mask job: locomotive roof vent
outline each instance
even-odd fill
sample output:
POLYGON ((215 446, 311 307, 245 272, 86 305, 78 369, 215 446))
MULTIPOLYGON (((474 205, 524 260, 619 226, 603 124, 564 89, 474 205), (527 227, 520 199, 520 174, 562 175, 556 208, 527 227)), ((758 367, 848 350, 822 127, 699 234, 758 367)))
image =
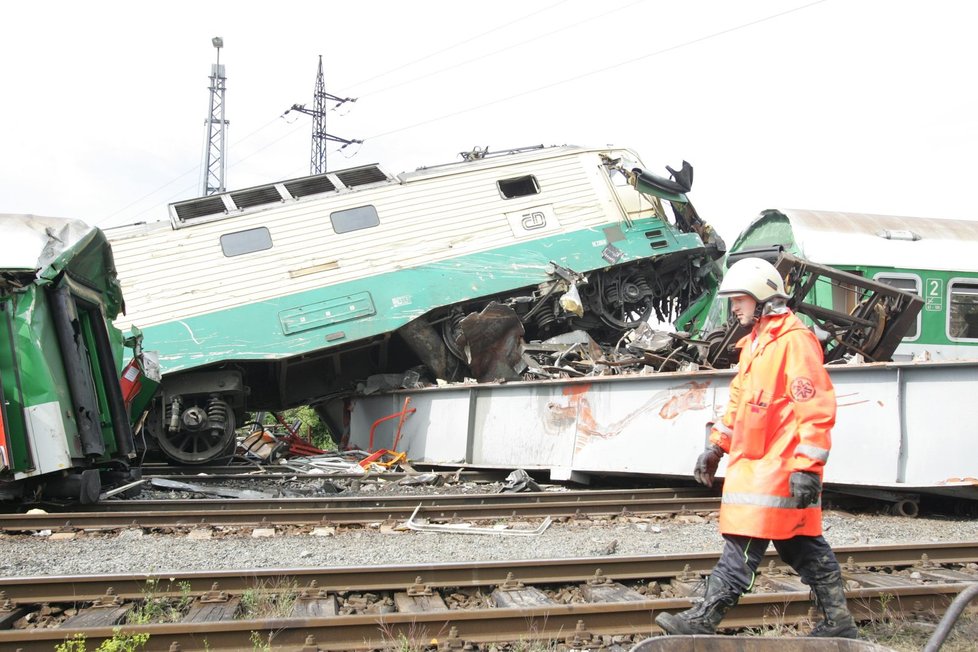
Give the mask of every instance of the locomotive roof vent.
POLYGON ((259 186, 170 204, 171 224, 176 228, 222 219, 289 201, 341 190, 347 190, 378 183, 391 181, 391 177, 378 166, 373 164, 259 186))
POLYGON ((912 230, 904 229, 884 229, 877 233, 878 236, 889 240, 912 241, 917 241, 922 239, 922 236, 912 230))

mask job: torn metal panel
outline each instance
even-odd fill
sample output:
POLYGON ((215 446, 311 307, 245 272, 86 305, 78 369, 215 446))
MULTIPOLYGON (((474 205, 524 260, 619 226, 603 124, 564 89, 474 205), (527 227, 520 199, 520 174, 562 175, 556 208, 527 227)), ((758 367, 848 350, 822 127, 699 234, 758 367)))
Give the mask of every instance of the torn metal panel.
POLYGON ((549 516, 537 527, 533 529, 518 529, 510 528, 504 524, 488 528, 473 527, 471 523, 451 524, 430 524, 416 518, 421 506, 419 504, 405 524, 410 530, 433 532, 467 534, 497 535, 510 536, 538 536, 548 529, 552 522, 549 516))
POLYGON ((541 490, 539 485, 531 478, 527 472, 521 469, 518 469, 511 472, 507 477, 504 485, 499 491, 503 493, 512 493, 528 491, 537 492, 541 490))
POLYGON ((188 483, 161 478, 152 478, 150 481, 151 485, 157 488, 179 491, 184 491, 227 498, 252 499, 272 498, 272 495, 264 492, 252 490, 244 490, 218 486, 210 487, 197 484, 188 483))
POLYGON ((474 313, 468 315, 459 322, 462 335, 459 343, 464 349, 466 356, 466 362, 475 378, 480 382, 496 380, 516 380, 525 367, 522 357, 522 339, 524 329, 521 321, 512 308, 492 302, 478 314, 474 313))
POLYGON ((436 378, 454 378, 458 360, 453 358, 450 351, 442 337, 425 318, 417 318, 399 329, 398 333, 420 360, 425 365, 434 373, 436 378))

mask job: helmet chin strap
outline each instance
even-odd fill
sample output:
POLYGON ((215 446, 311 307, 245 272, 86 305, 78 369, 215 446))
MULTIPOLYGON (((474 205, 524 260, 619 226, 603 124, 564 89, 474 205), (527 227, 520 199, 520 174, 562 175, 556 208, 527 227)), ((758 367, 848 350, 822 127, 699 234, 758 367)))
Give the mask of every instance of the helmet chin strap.
POLYGON ((761 318, 766 316, 783 314, 788 311, 785 299, 776 296, 764 302, 757 303, 753 315, 751 325, 756 324, 761 318))
POLYGON ((758 323, 761 318, 764 314, 764 309, 768 302, 758 302, 755 307, 752 317, 751 321, 751 325, 758 323))

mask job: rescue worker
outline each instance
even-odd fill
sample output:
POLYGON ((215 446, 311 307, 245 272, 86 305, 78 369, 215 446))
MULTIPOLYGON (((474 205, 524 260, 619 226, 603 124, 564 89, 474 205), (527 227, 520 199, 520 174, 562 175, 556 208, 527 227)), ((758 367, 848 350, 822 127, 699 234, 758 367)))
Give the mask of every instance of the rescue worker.
POLYGON ((745 258, 731 265, 721 284, 718 296, 729 297, 732 312, 743 326, 752 326, 752 332, 736 344, 741 349, 737 374, 730 384, 730 398, 721 421, 713 425, 706 450, 697 459, 693 475, 699 483, 711 487, 722 455, 729 453, 718 524, 725 543, 721 557, 709 576, 704 599, 686 612, 658 614, 655 622, 668 634, 714 634, 725 613, 752 587, 759 562, 771 541, 781 558, 810 586, 822 617, 809 636, 858 638, 856 626, 847 608, 842 575, 836 557, 822 535, 821 504, 822 470, 830 454, 830 431, 835 422, 836 402, 833 387, 824 366, 821 346, 811 331, 787 307, 783 280, 773 265, 759 258, 745 258))

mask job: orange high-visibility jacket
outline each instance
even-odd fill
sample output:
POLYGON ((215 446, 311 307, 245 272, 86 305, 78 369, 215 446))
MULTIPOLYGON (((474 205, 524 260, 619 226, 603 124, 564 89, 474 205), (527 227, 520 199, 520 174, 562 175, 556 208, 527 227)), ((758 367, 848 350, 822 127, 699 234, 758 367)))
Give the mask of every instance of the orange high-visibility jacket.
POLYGON ((790 495, 789 476, 794 471, 816 472, 820 478, 831 447, 830 431, 835 422, 836 402, 834 390, 823 364, 822 350, 816 338, 792 312, 761 317, 752 334, 741 339, 737 346, 741 348, 738 372, 730 386, 730 399, 721 421, 714 426, 709 439, 730 454, 725 478, 719 521, 720 533, 772 539, 787 539, 797 535, 818 535, 822 534, 821 501, 807 508, 798 508, 799 501, 790 495))

